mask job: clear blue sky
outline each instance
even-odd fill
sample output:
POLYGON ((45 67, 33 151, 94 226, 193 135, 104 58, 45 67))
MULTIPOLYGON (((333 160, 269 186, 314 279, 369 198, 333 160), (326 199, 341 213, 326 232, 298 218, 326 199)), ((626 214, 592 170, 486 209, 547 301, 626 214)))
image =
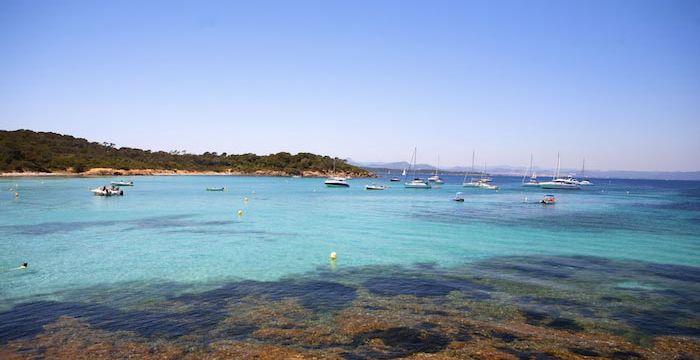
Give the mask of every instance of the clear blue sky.
POLYGON ((407 161, 415 144, 419 149, 419 162, 434 163, 439 152, 443 166, 470 164, 472 148, 490 165, 526 165, 532 152, 537 166, 553 167, 557 150, 562 152, 562 167, 578 167, 585 156, 589 168, 637 170, 700 170, 700 1, 585 0, 579 1, 64 1, 1 0, 0 5, 0 129, 28 129, 66 133, 96 141, 157 150, 185 149, 191 152, 267 153, 308 151, 367 161, 407 161))

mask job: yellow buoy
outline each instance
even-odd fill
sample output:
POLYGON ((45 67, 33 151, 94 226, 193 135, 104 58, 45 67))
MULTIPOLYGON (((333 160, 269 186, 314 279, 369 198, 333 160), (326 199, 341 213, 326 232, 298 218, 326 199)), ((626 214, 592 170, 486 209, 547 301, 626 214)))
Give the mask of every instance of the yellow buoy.
POLYGON ((331 252, 330 257, 331 260, 335 260, 337 259, 337 255, 336 252, 331 252))
POLYGON ((237 211, 237 215, 240 217, 242 217, 244 214, 243 210, 238 209, 240 210, 237 211))

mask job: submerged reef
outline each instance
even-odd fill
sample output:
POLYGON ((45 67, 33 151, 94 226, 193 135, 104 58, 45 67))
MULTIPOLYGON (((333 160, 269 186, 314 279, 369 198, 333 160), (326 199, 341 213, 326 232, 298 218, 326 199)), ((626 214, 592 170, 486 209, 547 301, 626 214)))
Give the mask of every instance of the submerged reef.
POLYGON ((94 288, 61 294, 61 300, 40 299, 22 302, 0 313, 0 359, 64 358, 69 359, 100 359, 123 358, 154 359, 288 358, 357 359, 584 359, 601 358, 624 359, 696 359, 700 357, 700 270, 694 267, 652 264, 635 261, 615 261, 602 258, 529 256, 496 258, 451 269, 421 264, 414 267, 362 267, 342 269, 323 268, 310 274, 268 282, 240 281, 210 285, 205 289, 153 284, 139 287, 125 284, 119 291, 94 288))

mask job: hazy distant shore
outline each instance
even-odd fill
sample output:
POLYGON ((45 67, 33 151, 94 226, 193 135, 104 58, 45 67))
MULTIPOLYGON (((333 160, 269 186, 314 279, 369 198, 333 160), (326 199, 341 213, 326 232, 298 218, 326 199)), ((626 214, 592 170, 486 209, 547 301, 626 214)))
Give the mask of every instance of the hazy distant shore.
POLYGON ((364 174, 360 174, 351 172, 337 172, 332 174, 318 171, 305 171, 300 174, 295 174, 283 171, 269 170, 258 170, 253 172, 231 171, 220 171, 222 172, 210 171, 178 170, 156 169, 134 169, 130 170, 107 168, 94 168, 79 173, 68 171, 40 172, 6 172, 0 173, 0 177, 79 177, 118 176, 192 176, 201 175, 224 176, 266 176, 289 177, 299 175, 306 177, 322 178, 330 175, 357 178, 370 178, 364 174))

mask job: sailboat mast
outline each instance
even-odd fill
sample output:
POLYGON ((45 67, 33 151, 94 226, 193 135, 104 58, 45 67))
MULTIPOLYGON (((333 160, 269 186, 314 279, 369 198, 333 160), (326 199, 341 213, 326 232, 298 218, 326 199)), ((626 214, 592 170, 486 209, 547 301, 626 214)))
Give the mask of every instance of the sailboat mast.
POLYGON ((533 155, 531 152, 531 156, 529 168, 527 170, 522 179, 522 183, 525 183, 525 180, 528 175, 532 173, 533 159, 533 155))
POLYGON ((416 171, 417 151, 417 147, 414 147, 413 162, 413 176, 415 179, 416 171))
POLYGON ((560 168, 560 153, 558 152, 557 158, 557 162, 555 176, 554 175, 553 180, 559 178, 560 168))
POLYGON ((583 158, 583 161, 581 174, 581 178, 584 178, 585 172, 585 158, 583 158))

